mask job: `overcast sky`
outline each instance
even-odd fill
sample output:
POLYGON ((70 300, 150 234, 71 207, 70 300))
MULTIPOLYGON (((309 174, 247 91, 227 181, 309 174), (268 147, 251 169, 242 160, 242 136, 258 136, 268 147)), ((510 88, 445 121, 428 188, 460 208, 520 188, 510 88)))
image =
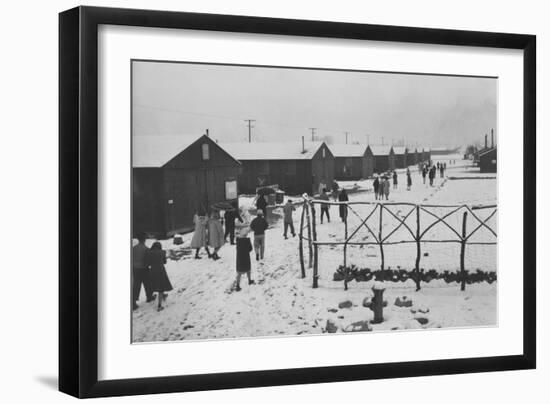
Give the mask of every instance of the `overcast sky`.
POLYGON ((177 63, 133 62, 133 135, 202 134, 208 128, 212 137, 221 141, 243 141, 248 139, 248 128, 245 119, 253 119, 252 141, 298 140, 303 136, 311 140, 310 127, 316 127, 318 138, 329 136, 337 143, 345 143, 345 131, 349 132, 349 142, 366 142, 369 134, 371 144, 380 144, 383 136, 385 144, 404 140, 407 145, 446 146, 459 146, 474 142, 482 143, 484 134, 496 127, 496 106, 497 80, 492 78, 478 78, 295 69, 205 65, 177 63))

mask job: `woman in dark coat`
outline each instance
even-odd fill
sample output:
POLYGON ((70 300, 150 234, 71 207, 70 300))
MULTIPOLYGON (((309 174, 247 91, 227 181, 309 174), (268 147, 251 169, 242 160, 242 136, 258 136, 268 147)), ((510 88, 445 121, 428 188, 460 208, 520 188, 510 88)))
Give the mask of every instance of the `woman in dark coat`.
MULTIPOLYGON (((340 205, 339 206, 339 214, 341 218, 342 222, 345 222, 347 218, 348 212, 347 205, 342 204, 340 205)), ((339 202, 345 202, 349 201, 349 199, 347 193, 345 189, 343 189, 340 193, 338 198, 339 202)))
POLYGON ((151 249, 149 250, 147 258, 150 269, 150 278, 152 290, 158 292, 158 306, 157 310, 159 311, 163 310, 162 302, 166 299, 167 295, 165 292, 172 290, 172 286, 167 275, 164 264, 166 264, 166 251, 162 250, 162 245, 158 241, 153 243, 151 249))
POLYGON ((267 209, 266 211, 267 206, 267 202, 264 196, 264 195, 259 194, 256 201, 256 208, 264 213, 264 217, 268 218, 267 217, 267 209))
POLYGON ((406 173, 407 179, 407 190, 410 190, 412 185, 412 180, 410 171, 407 167, 407 175, 406 173))
POLYGON ((375 178, 373 182, 373 188, 376 201, 377 200, 379 195, 380 180, 379 179, 378 175, 375 175, 375 178))
POLYGON ((240 292, 240 280, 242 275, 246 273, 248 280, 248 284, 251 285, 255 283, 251 278, 251 268, 250 253, 252 250, 252 245, 250 240, 248 237, 248 228, 242 228, 236 240, 236 269, 237 273, 235 290, 240 292))

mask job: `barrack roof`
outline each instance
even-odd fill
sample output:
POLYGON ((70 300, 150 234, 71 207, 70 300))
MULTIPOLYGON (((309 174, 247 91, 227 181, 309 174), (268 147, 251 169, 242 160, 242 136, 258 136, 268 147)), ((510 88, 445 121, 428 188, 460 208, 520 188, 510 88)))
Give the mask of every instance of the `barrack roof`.
POLYGON ((370 148, 374 156, 386 156, 390 155, 392 148, 392 146, 382 145, 369 145, 370 148))
POLYGON ((368 145, 354 144, 332 144, 328 146, 331 151, 335 157, 362 157, 365 153, 367 149, 368 145))
POLYGON ((305 142, 305 152, 302 147, 302 142, 225 142, 220 145, 237 160, 307 160, 312 159, 325 142, 305 142))

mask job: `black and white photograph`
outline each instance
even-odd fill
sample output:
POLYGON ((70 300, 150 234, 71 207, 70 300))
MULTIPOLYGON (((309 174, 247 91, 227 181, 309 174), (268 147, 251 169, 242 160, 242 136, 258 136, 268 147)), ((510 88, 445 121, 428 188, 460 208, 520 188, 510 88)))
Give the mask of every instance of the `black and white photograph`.
POLYGON ((132 60, 131 64, 132 224, 132 331, 132 343, 366 332, 386 332, 498 326, 497 199, 497 101, 498 77, 421 74, 402 72, 360 71, 195 63, 187 61, 132 60))

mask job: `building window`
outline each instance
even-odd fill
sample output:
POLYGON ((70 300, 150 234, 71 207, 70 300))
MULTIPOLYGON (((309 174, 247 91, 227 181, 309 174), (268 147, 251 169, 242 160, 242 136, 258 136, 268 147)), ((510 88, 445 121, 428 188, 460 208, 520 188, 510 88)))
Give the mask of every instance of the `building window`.
POLYGON ((230 200, 237 199, 237 181, 235 180, 226 180, 225 183, 225 198, 226 200, 230 200))
POLYGON ((322 158, 326 158, 326 150, 324 147, 322 150, 322 158))
POLYGON ((205 161, 210 159, 209 148, 209 144, 207 143, 203 143, 201 147, 202 153, 202 160, 206 160, 205 161))

